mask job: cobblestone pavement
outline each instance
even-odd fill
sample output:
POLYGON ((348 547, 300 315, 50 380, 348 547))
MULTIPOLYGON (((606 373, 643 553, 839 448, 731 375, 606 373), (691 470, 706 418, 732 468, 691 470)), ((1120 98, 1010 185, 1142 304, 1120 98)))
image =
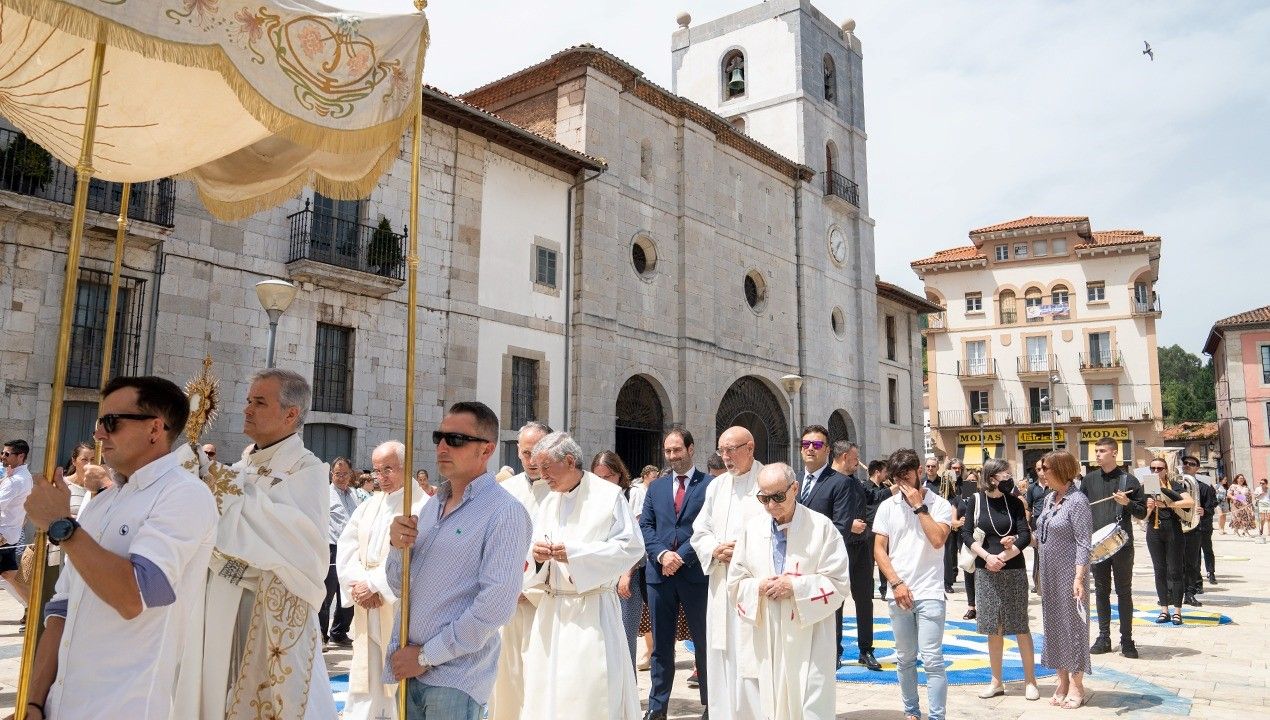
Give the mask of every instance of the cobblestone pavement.
MULTIPOLYGON (((1270 716, 1270 545, 1219 533, 1215 537, 1218 583, 1201 596, 1202 611, 1225 614, 1232 622, 1222 625, 1157 626, 1149 623, 1135 625, 1134 634, 1142 658, 1132 661, 1117 654, 1094 656, 1094 672, 1085 683, 1090 693, 1088 705, 1078 713, 1081 718, 1246 718, 1270 716)), ((954 685, 949 688, 948 715, 949 719, 991 717, 995 719, 1073 717, 1073 713, 1050 707, 1045 699, 1054 691, 1054 677, 1040 679, 1041 702, 1024 701, 1021 682, 1007 684, 1007 696, 986 701, 976 698, 980 685, 954 685)), ((837 718, 903 720, 894 672, 876 673, 882 684, 838 683, 837 718)), ((0 711, 7 715, 13 705, 21 653, 20 615, 17 603, 6 593, 0 593, 0 711)), ((691 669, 691 656, 680 646, 677 679, 668 716, 676 719, 697 718, 702 711, 686 681, 691 669)), ((1134 594, 1138 607, 1153 606, 1154 595, 1149 558, 1139 530, 1136 540, 1134 594)), ((948 618, 959 621, 967 606, 963 586, 948 601, 948 618)), ((326 654, 332 674, 346 672, 350 651, 339 649, 326 654)), ((1031 611, 1033 631, 1041 630, 1039 598, 1033 594, 1031 611)), ((956 639, 974 652, 978 637, 961 632, 956 639)), ((640 697, 647 697, 649 672, 639 672, 640 697)), ((885 602, 875 599, 875 614, 880 620, 887 617, 885 602)))

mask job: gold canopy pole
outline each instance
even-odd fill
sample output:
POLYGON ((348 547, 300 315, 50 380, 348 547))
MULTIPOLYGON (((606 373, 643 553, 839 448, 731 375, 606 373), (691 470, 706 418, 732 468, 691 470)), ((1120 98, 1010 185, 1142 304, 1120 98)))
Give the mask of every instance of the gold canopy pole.
MULTIPOLYGON (((414 401, 417 304, 416 300, 420 229, 419 212, 419 191, 421 140, 423 129, 423 86, 414 89, 418 94, 418 103, 412 129, 410 182, 409 223, 414 225, 414 236, 407 233, 406 240, 409 244, 407 260, 407 309, 406 370, 404 451, 403 515, 411 514, 414 477, 415 406, 414 401)), ((399 647, 408 645, 410 617, 410 580, 411 548, 403 548, 402 555, 399 630, 399 647)), ((398 683, 397 699, 398 718, 407 719, 407 682, 403 680, 398 683)), ((426 8, 428 0, 414 0, 415 7, 420 13, 426 8)))
MULTIPOLYGON (((76 296, 78 273, 89 188, 93 170, 92 160, 106 45, 100 39, 95 45, 88 93, 80 159, 76 169, 76 185, 66 264, 56 355, 48 421, 44 462, 44 476, 50 483, 56 469, 59 434, 62 415, 72 322, 76 296)), ((42 600, 47 562, 46 532, 38 531, 33 541, 34 557, 21 667, 15 705, 15 719, 21 720, 25 718, 37 641, 42 621, 42 600)))
MULTIPOLYGON (((116 317, 122 264, 126 240, 131 187, 131 183, 122 183, 119 215, 117 219, 117 229, 114 260, 111 279, 104 337, 102 367, 100 386, 103 390, 111 378, 114 340, 116 330, 116 317)), ((95 463, 100 465, 102 461, 102 445, 100 441, 95 441, 95 463)))

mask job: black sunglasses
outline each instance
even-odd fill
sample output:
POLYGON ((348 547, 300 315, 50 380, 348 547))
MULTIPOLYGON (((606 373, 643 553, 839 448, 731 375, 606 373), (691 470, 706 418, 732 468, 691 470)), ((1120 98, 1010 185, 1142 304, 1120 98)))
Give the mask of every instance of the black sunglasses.
POLYGON ((487 439, 462 433, 452 432, 433 431, 432 438, 434 445, 438 445, 444 440, 449 447, 457 449, 463 447, 469 442, 493 442, 487 439))
POLYGON ((827 444, 827 442, 818 440, 802 440, 800 444, 802 449, 814 448, 816 450, 822 450, 827 444))
POLYGON ((1153 466, 1149 468, 1153 471, 1158 472, 1167 470, 1167 467, 1163 466, 1153 466))
MULTIPOLYGON (((103 429, 108 434, 113 434, 117 429, 119 420, 148 420, 157 419, 158 415, 148 414, 126 413, 113 413, 100 416, 97 420, 96 427, 103 429)), ((164 430, 170 429, 164 422, 164 430)))
POLYGON ((1183 465, 1190 466, 1194 466, 1198 467, 1200 463, 1195 461, 1185 461, 1184 460, 1183 465))
POLYGON ((770 503, 780 504, 786 502, 788 491, 792 484, 792 482, 786 485, 785 491, 780 492, 767 495, 760 493, 755 496, 757 501, 764 506, 770 503))

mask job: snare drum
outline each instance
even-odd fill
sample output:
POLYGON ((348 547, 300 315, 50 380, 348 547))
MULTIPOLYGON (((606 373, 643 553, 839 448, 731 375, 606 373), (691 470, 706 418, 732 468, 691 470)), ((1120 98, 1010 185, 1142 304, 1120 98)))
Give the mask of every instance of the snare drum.
POLYGON ((1110 558, 1124 546, 1129 540, 1128 533, 1116 523, 1112 523, 1101 528, 1094 533, 1091 539, 1090 563, 1095 564, 1105 561, 1110 558))

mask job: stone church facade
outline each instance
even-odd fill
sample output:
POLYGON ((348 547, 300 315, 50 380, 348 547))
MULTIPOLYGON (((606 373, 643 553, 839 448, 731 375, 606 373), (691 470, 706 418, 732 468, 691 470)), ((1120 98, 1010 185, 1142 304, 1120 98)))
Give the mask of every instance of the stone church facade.
MULTIPOLYGON (((338 202, 310 193, 239 223, 219 223, 200 208, 190 185, 170 179, 137 187, 145 201, 131 222, 115 369, 186 380, 210 353, 221 378, 224 415, 205 438, 237 452, 246 378, 264 362, 268 325, 252 288, 271 276, 295 281, 302 290, 279 324, 277 362, 312 378, 316 393, 305 436, 324 458, 349 453, 364 466, 375 444, 403 435, 406 295, 400 250, 417 235, 421 246, 415 436, 418 466, 432 468, 428 437, 449 402, 476 397, 498 410, 504 425, 497 463, 514 465, 514 427, 532 417, 575 432, 588 452, 615 447, 634 470, 660 460, 660 434, 674 423, 694 431, 701 466, 723 428, 742 423, 754 431, 761 460, 788 460, 797 426, 816 422, 863 445, 865 458, 879 456, 905 437, 921 437, 917 412, 888 413, 883 326, 904 328, 900 348, 910 347, 921 307, 901 304, 886 312, 905 315, 897 325, 880 316, 866 169, 860 45, 850 21, 836 26, 806 1, 774 0, 699 26, 683 17, 673 39, 674 93, 649 82, 638 69, 599 48, 578 46, 457 98, 426 88, 421 217, 408 222, 408 147, 367 199, 338 202), (801 375, 803 387, 791 399, 780 382, 783 375, 801 375)), ((38 189, 8 182, 8 166, 0 167, 0 324, 7 342, 0 359, 0 435, 27 438, 42 452, 69 208, 57 190, 59 174, 38 189)), ((92 356, 99 356, 118 187, 97 182, 81 282, 71 357, 83 378, 69 392, 61 446, 87 438, 96 412, 92 356)), ((921 377, 901 373, 900 407, 915 408, 921 377)))

